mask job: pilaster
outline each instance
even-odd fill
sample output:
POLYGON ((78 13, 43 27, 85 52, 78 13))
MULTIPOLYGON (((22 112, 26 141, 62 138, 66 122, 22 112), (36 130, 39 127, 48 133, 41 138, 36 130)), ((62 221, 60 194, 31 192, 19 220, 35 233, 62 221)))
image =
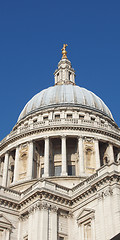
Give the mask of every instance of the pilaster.
POLYGON ((52 239, 57 240, 57 209, 54 205, 52 208, 51 206, 51 240, 54 240, 52 239))
POLYGON ((40 238, 38 239, 44 240, 42 239, 47 240, 49 239, 49 210, 47 204, 42 204, 41 210, 40 213, 40 223, 39 234, 40 238))

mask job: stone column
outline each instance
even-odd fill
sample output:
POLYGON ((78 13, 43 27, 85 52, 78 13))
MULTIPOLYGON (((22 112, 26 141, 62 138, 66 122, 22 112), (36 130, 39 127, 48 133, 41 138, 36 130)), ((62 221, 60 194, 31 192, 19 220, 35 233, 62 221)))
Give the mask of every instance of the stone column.
POLYGON ((56 207, 52 207, 51 210, 51 215, 50 213, 51 217, 51 240, 54 240, 52 239, 57 240, 57 208, 56 207))
POLYGON ((15 155, 15 161, 14 174, 14 182, 13 180, 14 184, 18 179, 19 171, 19 148, 17 145, 15 155))
POLYGON ((33 154, 34 146, 32 141, 30 141, 29 144, 29 148, 28 159, 27 172, 27 177, 28 179, 32 179, 33 173, 33 154))
POLYGON ((84 158, 83 145, 83 141, 82 137, 79 137, 78 140, 78 144, 79 158, 79 175, 83 173, 84 173, 84 158))
POLYGON ((45 140, 44 153, 44 175, 42 176, 47 177, 49 176, 49 137, 46 137, 45 140))
POLYGON ((110 142, 108 148, 109 158, 110 162, 109 163, 115 162, 114 161, 114 157, 113 146, 110 142))
POLYGON ((96 165, 96 169, 99 169, 100 167, 100 157, 99 146, 99 142, 96 138, 94 141, 95 147, 95 155, 96 165))
POLYGON ((67 162, 66 149, 66 137, 64 134, 62 137, 62 171, 61 175, 63 176, 67 176, 67 162))
POLYGON ((5 155, 4 163, 3 174, 2 186, 6 187, 7 185, 8 173, 9 159, 9 155, 8 151, 5 155))

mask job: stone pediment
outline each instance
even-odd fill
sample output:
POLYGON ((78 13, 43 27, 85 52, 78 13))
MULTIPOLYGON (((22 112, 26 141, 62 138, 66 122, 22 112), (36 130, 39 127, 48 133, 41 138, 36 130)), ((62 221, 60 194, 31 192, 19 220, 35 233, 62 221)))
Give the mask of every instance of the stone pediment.
POLYGON ((95 210, 91 209, 86 209, 88 208, 84 209, 79 213, 79 214, 77 218, 78 225, 79 224, 80 224, 90 219, 94 218, 95 210))
POLYGON ((7 229, 11 230, 12 228, 13 227, 11 222, 2 214, 0 214, 0 228, 7 229))

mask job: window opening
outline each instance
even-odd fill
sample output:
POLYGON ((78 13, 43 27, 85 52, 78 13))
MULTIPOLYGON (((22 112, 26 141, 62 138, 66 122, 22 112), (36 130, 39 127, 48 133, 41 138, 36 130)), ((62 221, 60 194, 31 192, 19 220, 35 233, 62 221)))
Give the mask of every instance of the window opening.
POLYGON ((67 118, 70 119, 72 118, 72 114, 67 114, 67 118))
POLYGON ((83 115, 79 115, 79 119, 84 119, 84 116, 83 115))
POLYGON ((43 119, 44 120, 48 120, 48 116, 44 116, 43 119))
POLYGON ((75 176, 75 165, 68 165, 68 175, 71 176, 75 176))
POLYGON ((55 115, 55 119, 60 119, 60 115, 58 114, 59 115, 55 115))
POLYGON ((55 176, 61 176, 61 166, 55 166, 55 176))

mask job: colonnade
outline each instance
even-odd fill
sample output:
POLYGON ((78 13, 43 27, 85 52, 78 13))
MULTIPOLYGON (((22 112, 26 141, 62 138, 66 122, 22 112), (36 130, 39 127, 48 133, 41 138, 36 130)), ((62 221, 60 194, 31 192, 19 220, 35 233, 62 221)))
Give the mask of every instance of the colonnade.
MULTIPOLYGON (((67 160, 67 156, 66 151, 67 153, 66 141, 69 136, 63 135, 61 137, 61 176, 67 176, 68 174, 67 160)), ((76 137, 78 140, 78 172, 77 176, 81 176, 85 173, 84 158, 83 140, 82 136, 76 136, 76 137)), ((49 171, 50 165, 49 167, 50 161, 49 157, 50 153, 50 139, 52 139, 48 136, 47 135, 44 139, 44 175, 43 173, 42 177, 49 177, 49 171)), ((34 143, 35 142, 31 141, 27 144, 29 144, 28 158, 27 163, 27 169, 26 180, 28 180, 32 179, 33 175, 33 165, 34 147, 34 143)), ((2 180, 2 186, 7 186, 8 177, 9 157, 9 152, 6 152, 4 158, 4 164, 2 180)), ((15 155, 14 174, 13 184, 14 182, 15 184, 18 180, 19 168, 19 146, 16 147, 15 155)), ((97 170, 100 166, 100 160, 99 143, 98 139, 94 139, 94 148, 95 154, 96 168, 97 170)), ((111 144, 109 144, 110 160, 110 162, 114 162, 114 156, 113 145, 111 144)))

